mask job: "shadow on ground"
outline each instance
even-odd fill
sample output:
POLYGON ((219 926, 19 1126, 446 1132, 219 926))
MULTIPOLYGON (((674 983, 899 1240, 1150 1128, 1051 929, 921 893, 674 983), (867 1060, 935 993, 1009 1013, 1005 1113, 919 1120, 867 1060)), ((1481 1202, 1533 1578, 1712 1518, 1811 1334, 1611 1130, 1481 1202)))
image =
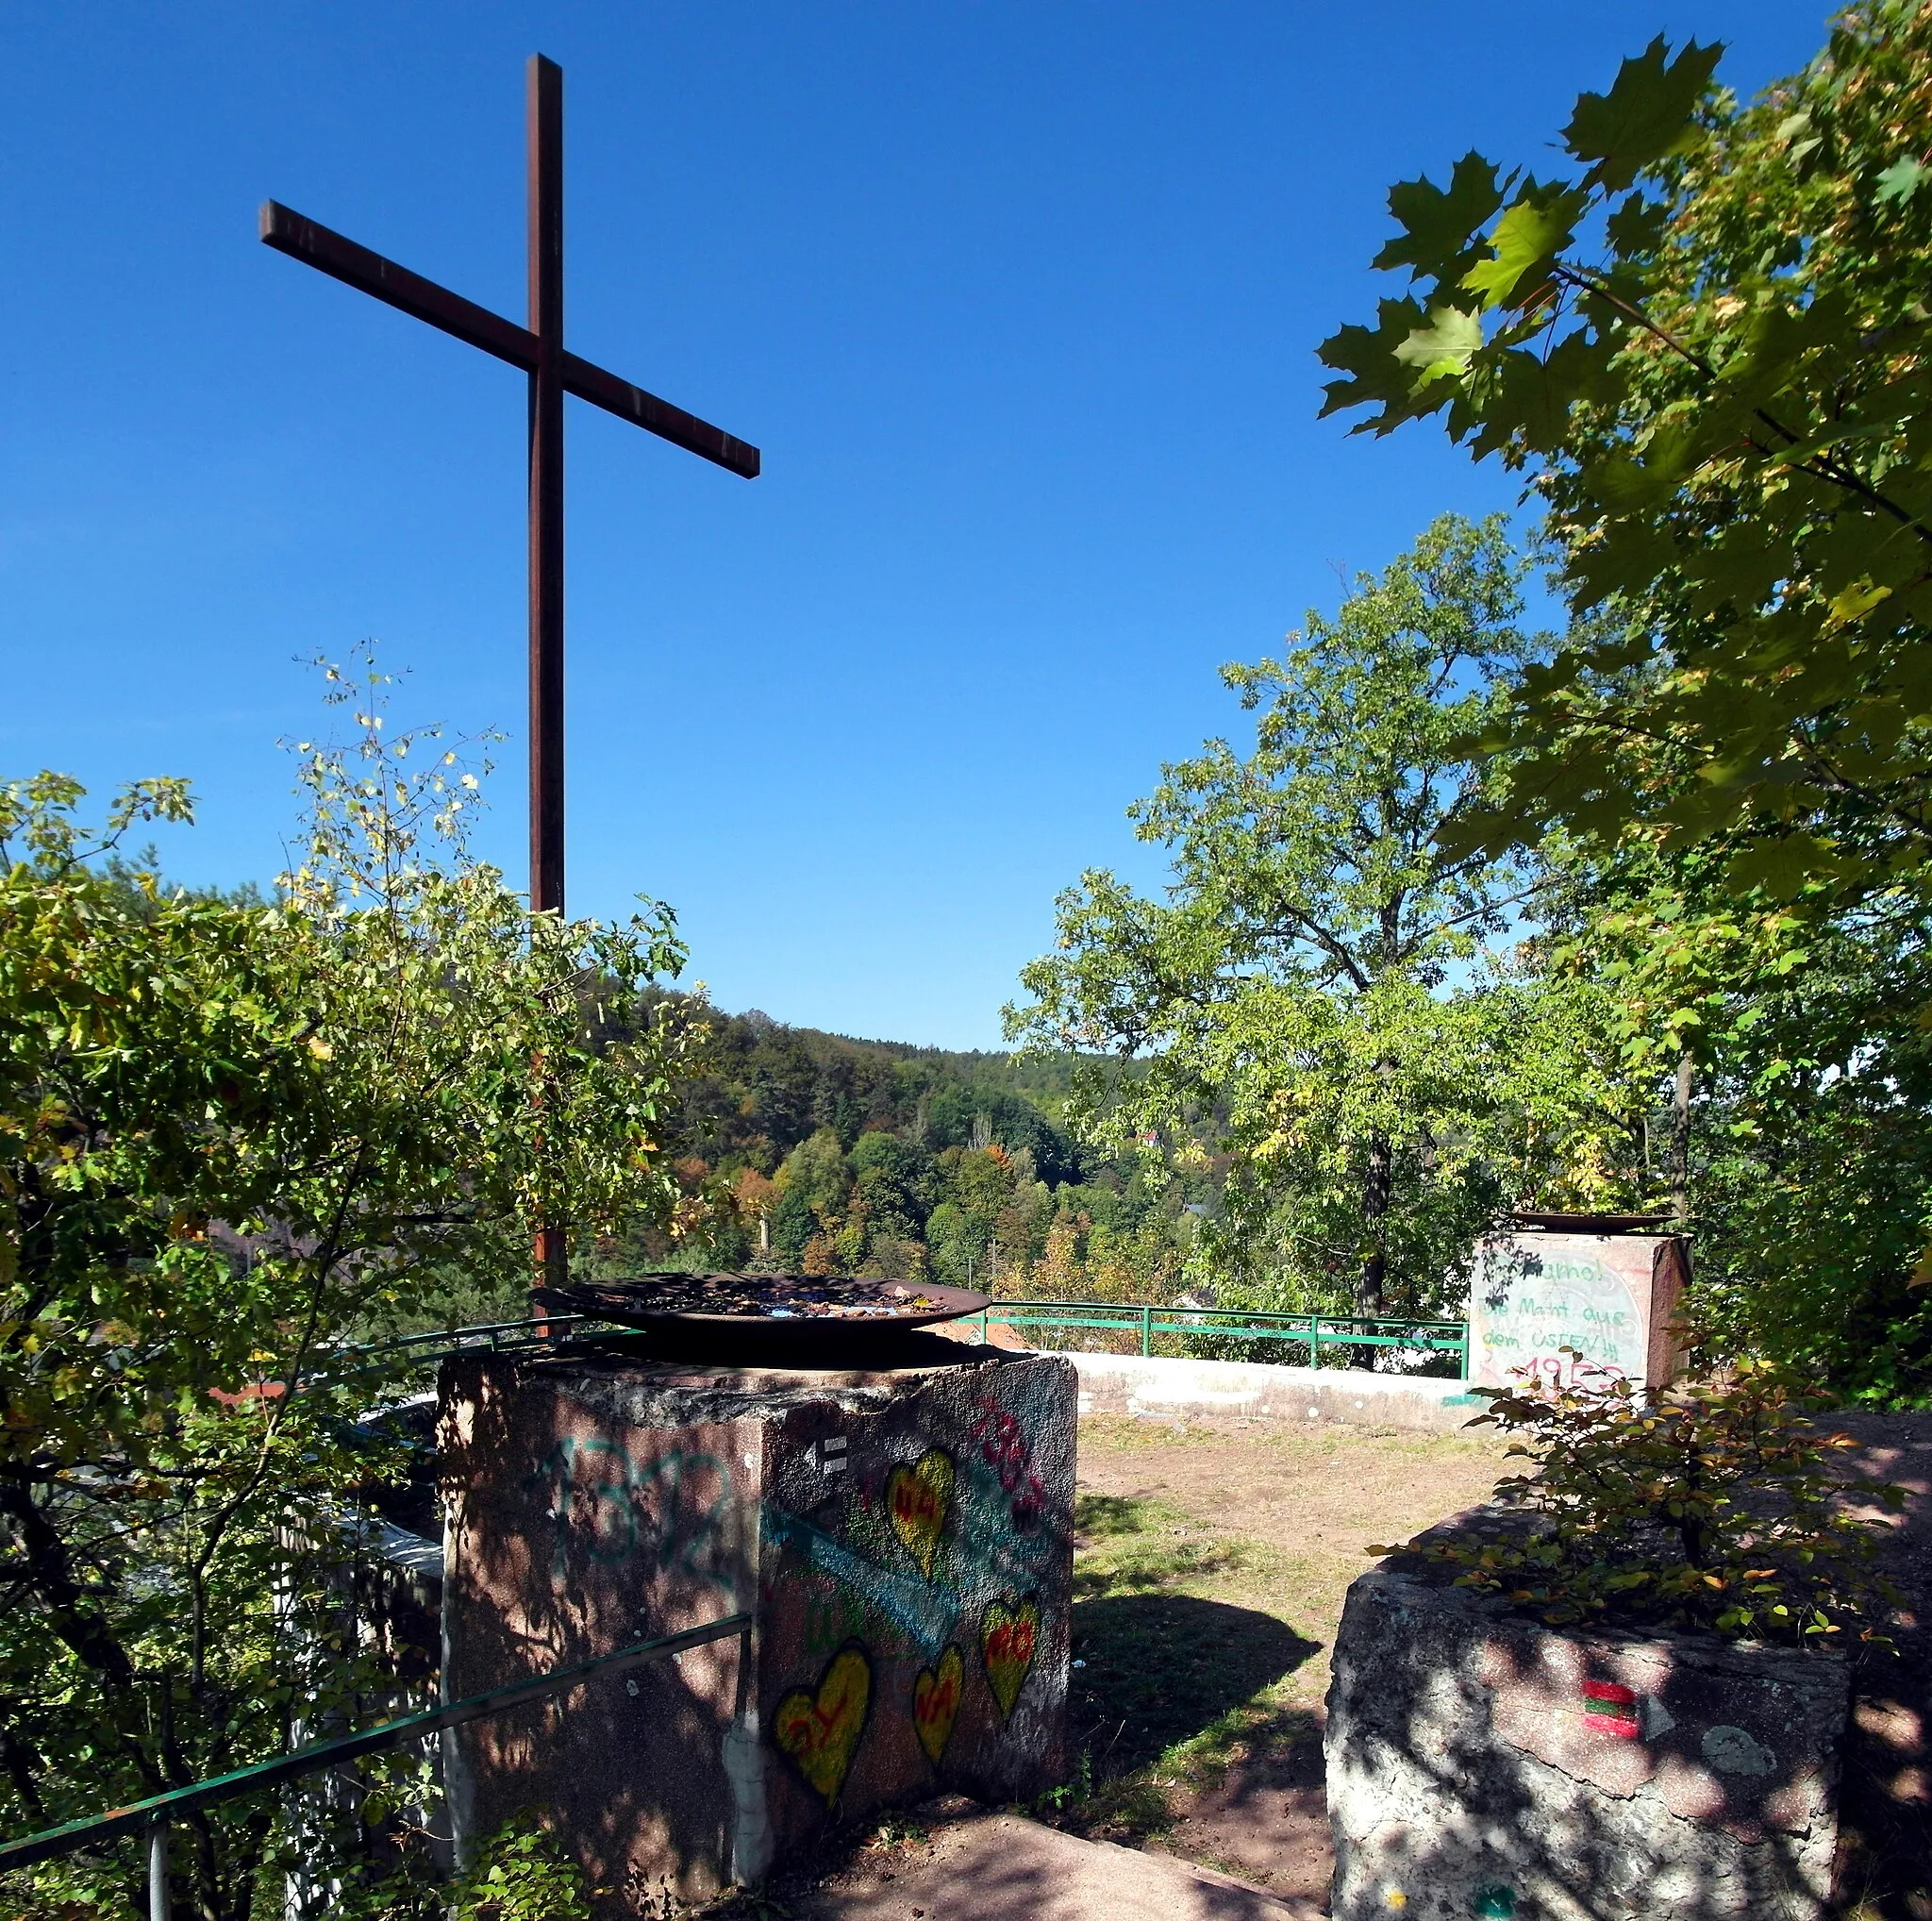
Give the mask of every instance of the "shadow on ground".
POLYGON ((1073 1612, 1073 1654, 1083 1665, 1073 1673, 1070 1705, 1069 1753, 1088 1755, 1094 1779, 1114 1779, 1137 1771, 1179 1743, 1204 1739, 1210 1748, 1219 1737, 1253 1746, 1270 1717, 1308 1721, 1306 1712, 1238 1716, 1257 1695, 1290 1674, 1320 1648, 1268 1613, 1182 1594, 1145 1592, 1103 1595, 1075 1602, 1073 1612))
POLYGON ((1866 1653, 1856 1667, 1854 1717, 1845 1746, 1837 1879, 1840 1913, 1852 1921, 1932 1921, 1932 1419, 1924 1410, 1908 1414, 1837 1413, 1831 1425, 1851 1433, 1860 1445, 1845 1463, 1853 1477, 1904 1485, 1909 1496, 1904 1515, 1885 1544, 1884 1569, 1907 1596, 1907 1610, 1892 1627, 1894 1651, 1866 1653))

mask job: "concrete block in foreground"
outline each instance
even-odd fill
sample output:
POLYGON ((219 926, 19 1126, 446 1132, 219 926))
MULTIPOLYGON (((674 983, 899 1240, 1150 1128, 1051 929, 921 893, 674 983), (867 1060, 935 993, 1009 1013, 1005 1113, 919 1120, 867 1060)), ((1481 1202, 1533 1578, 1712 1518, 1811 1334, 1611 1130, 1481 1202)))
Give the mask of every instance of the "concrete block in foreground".
POLYGON ((914 1847, 880 1856, 887 1871, 867 1858, 791 1910, 799 1921, 903 1921, 920 1913, 938 1921, 1323 1921, 1317 1902, 1278 1897, 1257 1886, 1174 1858, 1074 1836, 1012 1814, 985 1813, 945 1825, 914 1847))
POLYGON ((834 1373, 646 1360, 617 1352, 542 1359, 463 1355, 444 1364, 440 1443, 445 1502, 445 1688, 458 1696, 749 1609, 757 1614, 748 1673, 732 1639, 453 1733, 445 1762, 459 1847, 523 1810, 534 1811, 586 1867, 611 1914, 635 1913, 664 1877, 688 1899, 758 1877, 840 1823, 948 1790, 996 1802, 1033 1797, 1061 1776, 1068 1678, 1075 1382, 1066 1361, 910 1337, 901 1364, 834 1373))
POLYGON ((1807 1921, 1826 1913, 1837 1827, 1840 1745, 1848 1712, 1848 1669, 1838 1656, 1730 1644, 1704 1635, 1633 1636, 1546 1629, 1459 1589, 1431 1585, 1384 1565, 1353 1582, 1335 1645, 1325 1741, 1329 1806, 1337 1860, 1332 1903, 1334 1921, 1446 1921, 1473 1916, 1562 1921, 1807 1921))
POLYGON ((1359 1370, 1073 1352, 1066 1355, 1079 1372, 1079 1412, 1169 1418, 1225 1415, 1300 1421, 1318 1421, 1436 1431, 1454 1431, 1486 1410, 1487 1401, 1472 1395, 1465 1382, 1450 1378, 1374 1374, 1359 1370))

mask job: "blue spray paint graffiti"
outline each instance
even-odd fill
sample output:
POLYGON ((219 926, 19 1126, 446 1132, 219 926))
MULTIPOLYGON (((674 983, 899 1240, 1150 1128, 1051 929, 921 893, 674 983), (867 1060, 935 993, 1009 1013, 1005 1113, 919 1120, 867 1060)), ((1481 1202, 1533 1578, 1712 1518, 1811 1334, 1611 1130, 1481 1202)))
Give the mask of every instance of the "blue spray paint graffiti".
POLYGON ((548 1490, 555 1527, 553 1582, 561 1585, 567 1570, 575 1513, 587 1512, 588 1554, 598 1563, 618 1564, 642 1554, 649 1569, 658 1574, 678 1573, 724 1590, 732 1586, 728 1573, 715 1565, 724 1543, 720 1532, 733 1495, 728 1466, 713 1455, 674 1449, 640 1466, 616 1443, 565 1436, 543 1459, 525 1488, 548 1490))
POLYGON ((789 1545, 899 1627, 928 1659, 935 1658, 953 1634, 960 1611, 958 1602, 913 1578, 867 1561, 804 1519, 769 1504, 762 1510, 765 1540, 789 1545))
POLYGON ((1051 1562, 1057 1550, 1053 1530, 1038 1524, 1016 1533, 1010 1519, 1010 1498, 994 1471, 973 1462, 964 1474, 957 1525, 960 1558, 980 1579, 1023 1587, 1032 1584, 1041 1570, 1051 1562))

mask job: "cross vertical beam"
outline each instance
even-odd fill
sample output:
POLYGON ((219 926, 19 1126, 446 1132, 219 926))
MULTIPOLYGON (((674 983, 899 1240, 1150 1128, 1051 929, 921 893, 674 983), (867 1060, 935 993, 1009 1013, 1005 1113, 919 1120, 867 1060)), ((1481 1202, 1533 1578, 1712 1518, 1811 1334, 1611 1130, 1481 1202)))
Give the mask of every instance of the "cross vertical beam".
MULTIPOLYGON (((526 244, 528 326, 536 344, 536 359, 528 376, 529 820, 529 896, 532 912, 563 916, 565 836, 563 613, 564 570, 563 482, 562 93, 560 66, 538 53, 526 64, 526 244)), ((533 1259, 540 1283, 555 1288, 568 1283, 567 1234, 547 1217, 534 1234, 533 1259)))
MULTIPOLYGON (((761 464, 758 448, 566 350, 563 329, 562 77, 560 67, 539 53, 526 67, 527 266, 528 325, 526 329, 272 200, 261 208, 260 237, 265 243, 525 372, 528 377, 529 655, 529 897, 532 912, 562 916, 565 902, 563 407, 566 391, 744 478, 757 477, 761 464)), ((557 1287, 567 1282, 566 1233, 551 1221, 534 1236, 541 1278, 557 1287)))
POLYGON ((564 582, 563 476, 562 76, 559 65, 535 53, 526 68, 528 326, 536 343, 536 363, 529 374, 529 761, 530 905, 536 912, 563 913, 565 844, 563 609, 564 582))

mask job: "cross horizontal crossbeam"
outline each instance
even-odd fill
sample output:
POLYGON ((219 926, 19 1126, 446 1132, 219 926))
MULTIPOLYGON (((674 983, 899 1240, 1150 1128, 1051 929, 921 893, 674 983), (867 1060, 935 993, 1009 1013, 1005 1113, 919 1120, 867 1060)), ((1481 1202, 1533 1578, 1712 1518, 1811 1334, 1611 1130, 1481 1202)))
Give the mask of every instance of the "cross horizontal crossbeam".
MULTIPOLYGON (((525 372, 536 372, 539 357, 538 335, 271 199, 260 209, 261 242, 525 372)), ((757 477, 761 470, 759 449, 566 350, 562 360, 563 390, 743 477, 757 477)))

